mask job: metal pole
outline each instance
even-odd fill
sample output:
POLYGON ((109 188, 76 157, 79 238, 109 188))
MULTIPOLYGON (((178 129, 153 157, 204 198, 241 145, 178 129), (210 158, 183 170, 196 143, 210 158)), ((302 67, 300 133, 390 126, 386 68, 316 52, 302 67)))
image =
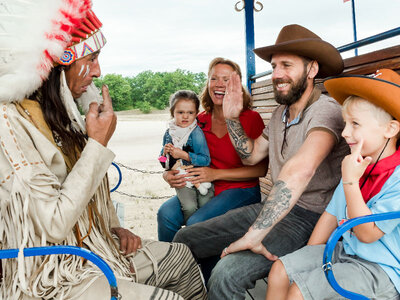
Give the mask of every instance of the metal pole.
POLYGON ((255 73, 255 57, 253 51, 255 45, 254 38, 254 1, 248 0, 245 3, 245 25, 246 47, 246 70, 247 88, 251 94, 251 85, 254 81, 250 79, 255 73))
MULTIPOLYGON (((352 12, 353 28, 354 42, 358 41, 357 40, 357 34, 356 23, 355 6, 355 0, 351 0, 352 6, 352 12)), ((355 48, 355 56, 358 56, 358 48, 355 48)))

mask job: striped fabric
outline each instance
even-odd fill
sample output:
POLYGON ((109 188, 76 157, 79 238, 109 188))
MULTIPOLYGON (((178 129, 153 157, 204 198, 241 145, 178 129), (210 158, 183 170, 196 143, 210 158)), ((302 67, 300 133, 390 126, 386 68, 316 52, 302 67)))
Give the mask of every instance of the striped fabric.
MULTIPOLYGON (((184 244, 155 242, 149 246, 160 248, 161 244, 164 248, 166 245, 169 249, 165 252, 165 256, 158 262, 158 272, 151 275, 143 283, 147 285, 157 286, 167 290, 172 290, 183 297, 185 299, 191 299, 195 300, 206 299, 206 293, 203 282, 201 277, 199 268, 192 255, 188 247, 184 244)), ((165 292, 159 289, 155 291, 154 299, 163 299, 165 292)))

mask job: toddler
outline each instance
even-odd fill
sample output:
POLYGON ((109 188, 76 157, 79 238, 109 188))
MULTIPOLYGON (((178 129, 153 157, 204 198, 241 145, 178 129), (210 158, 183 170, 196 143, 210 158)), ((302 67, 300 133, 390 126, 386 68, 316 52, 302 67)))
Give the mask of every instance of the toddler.
MULTIPOLYGON (((198 114, 200 102, 197 96, 194 92, 186 90, 179 90, 170 97, 170 111, 173 118, 169 123, 169 127, 165 133, 163 140, 163 146, 159 160, 166 170, 179 170, 179 174, 186 174, 185 169, 189 167, 200 167, 209 166, 210 162, 210 156, 206 140, 202 131, 197 124, 196 116, 198 114)), ((212 183, 207 182, 195 184, 195 189, 191 182, 187 180, 186 187, 176 189, 177 195, 180 201, 185 221, 199 208, 209 201, 214 195, 212 183)))

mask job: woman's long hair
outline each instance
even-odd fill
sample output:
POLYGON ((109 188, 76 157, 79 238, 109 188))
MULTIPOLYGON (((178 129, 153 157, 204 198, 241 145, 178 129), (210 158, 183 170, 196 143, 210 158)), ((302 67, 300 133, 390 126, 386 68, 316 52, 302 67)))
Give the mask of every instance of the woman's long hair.
POLYGON ((62 145, 62 150, 68 157, 77 159, 78 153, 81 152, 86 143, 86 137, 84 134, 73 129, 67 112, 62 102, 60 95, 60 82, 61 66, 53 68, 48 78, 36 92, 31 96, 35 99, 39 101, 45 120, 52 131, 55 139, 61 141, 62 145))

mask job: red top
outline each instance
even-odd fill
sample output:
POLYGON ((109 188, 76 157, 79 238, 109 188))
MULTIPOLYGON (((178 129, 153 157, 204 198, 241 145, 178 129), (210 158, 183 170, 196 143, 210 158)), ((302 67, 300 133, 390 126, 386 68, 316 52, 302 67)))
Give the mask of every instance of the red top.
MULTIPOLYGON (((391 176, 395 169, 400 163, 400 150, 398 150, 390 156, 383 159, 379 160, 372 172, 369 176, 361 191, 364 201, 367 202, 374 196, 379 193, 386 180, 391 176)), ((359 180, 360 188, 366 177, 368 175, 374 164, 370 164, 366 169, 363 175, 359 180)))
MULTIPOLYGON (((227 132, 222 138, 218 138, 215 134, 211 132, 212 124, 211 114, 209 113, 203 112, 198 115, 198 124, 203 131, 205 136, 210 153, 211 160, 210 167, 216 169, 229 169, 243 167, 241 160, 233 146, 227 132)), ((252 139, 255 139, 260 136, 265 126, 259 113, 251 110, 244 110, 239 117, 240 121, 248 137, 252 139)), ((235 188, 247 188, 254 187, 259 184, 258 178, 247 181, 232 181, 220 180, 214 181, 215 195, 217 195, 225 190, 235 188)))

